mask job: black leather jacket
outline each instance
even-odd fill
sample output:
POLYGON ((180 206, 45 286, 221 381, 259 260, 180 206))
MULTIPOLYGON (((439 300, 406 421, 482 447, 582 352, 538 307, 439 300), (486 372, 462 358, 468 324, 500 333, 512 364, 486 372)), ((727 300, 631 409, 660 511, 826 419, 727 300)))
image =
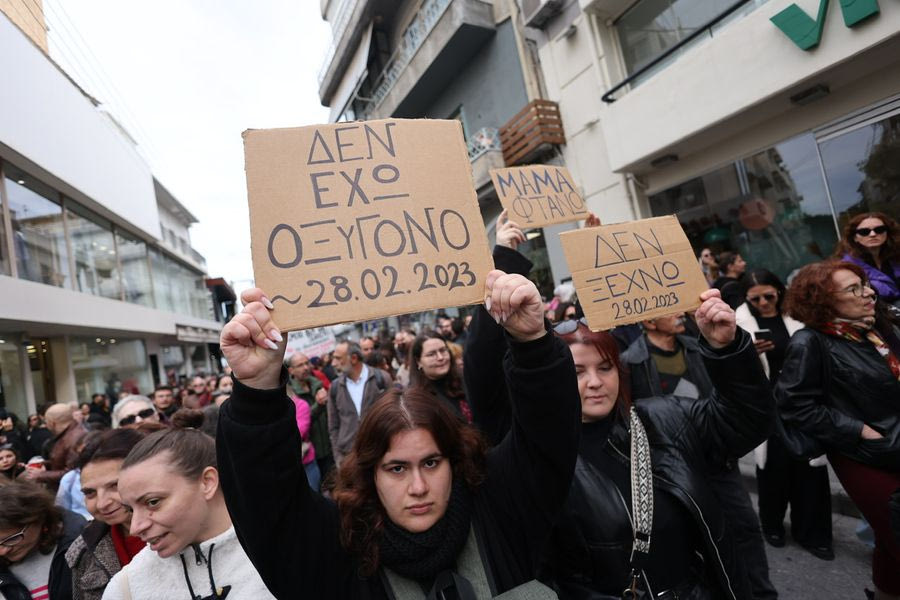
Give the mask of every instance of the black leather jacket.
MULTIPOLYGON (((727 532, 724 516, 708 481, 708 474, 722 470, 729 461, 750 451, 771 433, 774 419, 774 402, 749 335, 738 328, 738 337, 733 345, 721 352, 714 351, 703 341, 700 350, 716 391, 709 397, 696 400, 668 396, 643 399, 636 408, 650 441, 655 489, 671 494, 692 514, 703 546, 704 571, 716 598, 743 599, 743 592, 734 582, 738 571, 731 537, 727 532)), ((547 578, 555 580, 561 598, 597 600, 618 597, 628 580, 630 554, 633 540, 630 519, 631 506, 627 506, 611 479, 580 457, 567 502, 557 526, 548 556, 547 578)), ((630 454, 630 435, 625 422, 617 422, 610 435, 606 451, 627 464, 630 454)), ((679 597, 695 598, 691 591, 681 593, 679 597)))
POLYGON ((776 389, 779 412, 786 425, 810 436, 822 444, 827 451, 835 451, 864 464, 895 471, 900 470, 900 412, 897 408, 900 397, 900 382, 893 376, 886 361, 869 341, 856 342, 828 335, 806 328, 794 334, 788 347, 784 364, 776 389), (885 436, 878 440, 863 440, 860 434, 864 423, 885 436))

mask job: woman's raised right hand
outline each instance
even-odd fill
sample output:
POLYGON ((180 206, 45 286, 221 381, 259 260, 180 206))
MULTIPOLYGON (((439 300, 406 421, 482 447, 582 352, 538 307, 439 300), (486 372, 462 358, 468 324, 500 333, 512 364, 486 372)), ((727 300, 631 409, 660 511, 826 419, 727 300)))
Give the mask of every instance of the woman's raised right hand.
POLYGON ((223 328, 220 338, 220 348, 235 377, 248 387, 259 389, 271 389, 279 386, 281 369, 286 346, 286 342, 279 329, 270 316, 271 303, 260 288, 252 288, 242 292, 241 297, 244 308, 223 328))

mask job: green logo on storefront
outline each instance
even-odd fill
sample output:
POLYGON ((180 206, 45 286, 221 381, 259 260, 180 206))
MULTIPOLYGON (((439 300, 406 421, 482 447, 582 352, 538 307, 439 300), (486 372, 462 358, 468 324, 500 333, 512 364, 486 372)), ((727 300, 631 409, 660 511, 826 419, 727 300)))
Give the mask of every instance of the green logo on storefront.
MULTIPOLYGON (((773 16, 770 20, 800 48, 804 50, 809 50, 817 46, 821 40, 828 8, 829 0, 820 0, 817 18, 813 19, 802 9, 793 3, 785 9, 773 16)), ((853 27, 865 20, 879 13, 878 0, 839 0, 844 22, 847 27, 853 27)))

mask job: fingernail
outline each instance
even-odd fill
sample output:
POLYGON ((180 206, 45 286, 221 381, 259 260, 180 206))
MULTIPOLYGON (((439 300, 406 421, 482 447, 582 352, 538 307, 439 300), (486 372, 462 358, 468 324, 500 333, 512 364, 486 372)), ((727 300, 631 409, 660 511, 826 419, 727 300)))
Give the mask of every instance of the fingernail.
POLYGON ((508 316, 509 315, 505 312, 502 312, 501 315, 501 322, 505 322, 507 320, 508 316))
POLYGON ((277 342, 282 342, 283 338, 279 331, 276 329, 272 329, 269 334, 271 338, 277 342))
POLYGON ((274 307, 272 303, 267 297, 263 296, 260 301, 269 309, 274 309, 274 307))
POLYGON ((485 307, 488 312, 490 312, 491 308, 491 298, 489 295, 485 300, 485 307))
POLYGON ((497 324, 500 324, 501 320, 501 318, 499 314, 494 314, 491 316, 493 316, 497 324))
POLYGON ((273 350, 277 350, 278 348, 277 344, 271 340, 267 338, 266 340, 265 338, 265 345, 269 348, 273 350))

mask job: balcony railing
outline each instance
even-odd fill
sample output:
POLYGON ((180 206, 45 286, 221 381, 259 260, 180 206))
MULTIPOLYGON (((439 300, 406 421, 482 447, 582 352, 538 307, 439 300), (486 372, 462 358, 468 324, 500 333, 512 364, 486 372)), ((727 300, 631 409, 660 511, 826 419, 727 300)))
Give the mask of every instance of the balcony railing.
POLYGON ((557 103, 551 101, 538 99, 531 102, 500 129, 500 136, 503 152, 504 161, 507 166, 513 166, 527 162, 550 145, 558 145, 566 143, 563 127, 557 103))
POLYGON ((364 102, 359 112, 365 118, 372 114, 388 94, 408 64, 453 0, 425 0, 415 18, 403 33, 401 41, 398 47, 389 59, 384 69, 374 84, 374 90, 371 96, 367 98, 358 98, 364 102))
POLYGON ((470 161, 474 161, 484 153, 490 151, 502 151, 499 132, 496 128, 485 127, 477 131, 470 139, 467 145, 469 157, 470 161))
POLYGON ((320 86, 324 80, 336 52, 337 48, 354 12, 359 0, 342 0, 334 21, 332 41, 328 49, 324 58, 318 74, 318 82, 320 86))

